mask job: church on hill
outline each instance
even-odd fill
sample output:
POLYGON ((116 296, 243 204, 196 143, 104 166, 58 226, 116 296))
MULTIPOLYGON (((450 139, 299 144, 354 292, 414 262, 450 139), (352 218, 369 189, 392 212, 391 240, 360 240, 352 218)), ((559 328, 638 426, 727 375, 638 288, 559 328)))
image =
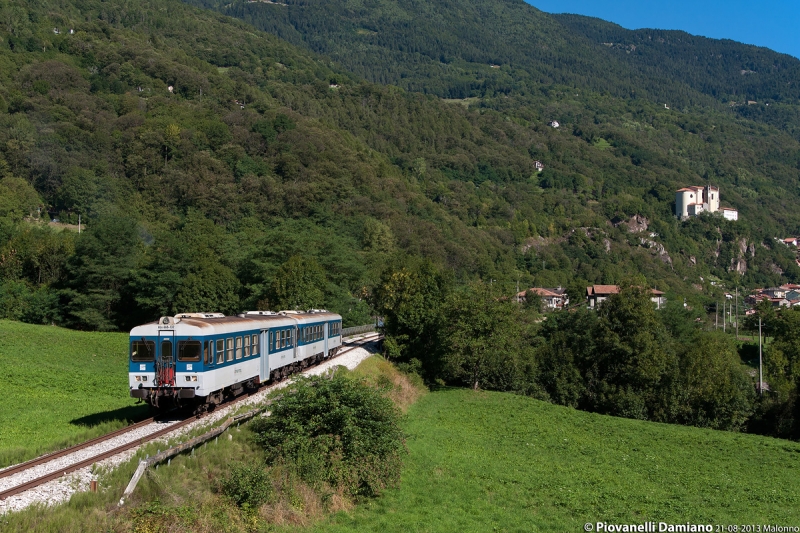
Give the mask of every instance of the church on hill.
POLYGON ((720 207, 720 195, 718 187, 708 185, 704 187, 700 186, 693 186, 682 188, 676 191, 675 214, 678 218, 682 220, 692 216, 697 216, 703 212, 709 212, 711 213, 720 212, 726 220, 738 220, 738 212, 735 208, 720 207))

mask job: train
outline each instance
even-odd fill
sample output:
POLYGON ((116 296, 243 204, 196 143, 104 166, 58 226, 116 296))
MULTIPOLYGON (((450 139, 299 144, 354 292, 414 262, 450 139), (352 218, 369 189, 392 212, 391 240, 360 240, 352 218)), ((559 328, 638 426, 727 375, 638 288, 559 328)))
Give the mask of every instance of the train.
POLYGON ((134 327, 130 332, 129 349, 129 378, 130 396, 143 401, 156 408, 189 404, 208 409, 220 404, 226 397, 238 395, 263 383, 280 381, 292 374, 336 355, 342 345, 341 316, 323 309, 313 309, 306 311, 250 311, 233 316, 216 313, 188 313, 162 317, 158 321, 134 327))

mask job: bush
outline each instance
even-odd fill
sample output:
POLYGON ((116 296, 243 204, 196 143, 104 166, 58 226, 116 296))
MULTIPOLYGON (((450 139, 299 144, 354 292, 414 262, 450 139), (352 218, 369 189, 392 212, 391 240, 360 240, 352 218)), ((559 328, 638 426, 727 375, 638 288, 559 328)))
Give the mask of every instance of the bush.
POLYGON ((341 372, 330 375, 298 379, 272 407, 272 416, 257 420, 253 425, 256 440, 266 451, 268 460, 284 463, 309 484, 324 483, 340 489, 353 496, 372 496, 397 483, 399 479, 404 449, 403 437, 399 424, 399 412, 390 400, 361 380, 349 378, 341 372))
POLYGON ((267 501, 271 494, 272 488, 267 471, 262 465, 234 464, 231 468, 230 473, 221 481, 221 491, 238 505, 242 507, 256 508, 267 501))

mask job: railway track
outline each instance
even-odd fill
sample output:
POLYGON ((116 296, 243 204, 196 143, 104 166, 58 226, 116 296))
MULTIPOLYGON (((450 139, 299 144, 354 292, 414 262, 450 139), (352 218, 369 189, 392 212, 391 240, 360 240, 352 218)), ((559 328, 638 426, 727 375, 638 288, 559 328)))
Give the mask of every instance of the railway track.
MULTIPOLYGON (((19 494, 106 459, 139 446, 177 430, 204 417, 210 412, 199 415, 193 415, 174 422, 141 438, 137 438, 101 452, 63 466, 56 466, 49 472, 0 491, 0 501, 19 494)), ((3 484, 2 479, 16 475, 77 453, 157 422, 157 417, 151 417, 104 435, 65 449, 50 453, 0 471, 0 488, 3 484)), ((379 333, 368 335, 342 343, 350 346, 340 351, 332 358, 325 361, 333 360, 340 356, 379 338, 379 333)), ((228 408, 256 394, 273 387, 275 383, 263 385, 253 392, 236 397, 221 405, 220 408, 228 408)))

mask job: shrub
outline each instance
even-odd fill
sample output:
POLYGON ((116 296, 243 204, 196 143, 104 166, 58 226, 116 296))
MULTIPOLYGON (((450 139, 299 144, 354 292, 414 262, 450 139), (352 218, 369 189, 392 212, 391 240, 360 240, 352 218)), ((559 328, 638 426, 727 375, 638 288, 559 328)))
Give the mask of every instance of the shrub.
POLYGON ((371 496, 398 482, 404 448, 403 437, 399 424, 399 412, 390 400, 361 380, 348 378, 342 372, 330 375, 302 378, 296 381, 272 407, 272 416, 260 419, 253 424, 257 442, 264 448, 270 461, 287 463, 304 481, 313 484, 325 483, 341 489, 353 496, 371 496))
POLYGON ((222 492, 241 507, 257 508, 268 500, 271 494, 272 486, 266 469, 260 465, 249 465, 240 463, 232 466, 229 474, 222 480, 221 485, 222 492))

